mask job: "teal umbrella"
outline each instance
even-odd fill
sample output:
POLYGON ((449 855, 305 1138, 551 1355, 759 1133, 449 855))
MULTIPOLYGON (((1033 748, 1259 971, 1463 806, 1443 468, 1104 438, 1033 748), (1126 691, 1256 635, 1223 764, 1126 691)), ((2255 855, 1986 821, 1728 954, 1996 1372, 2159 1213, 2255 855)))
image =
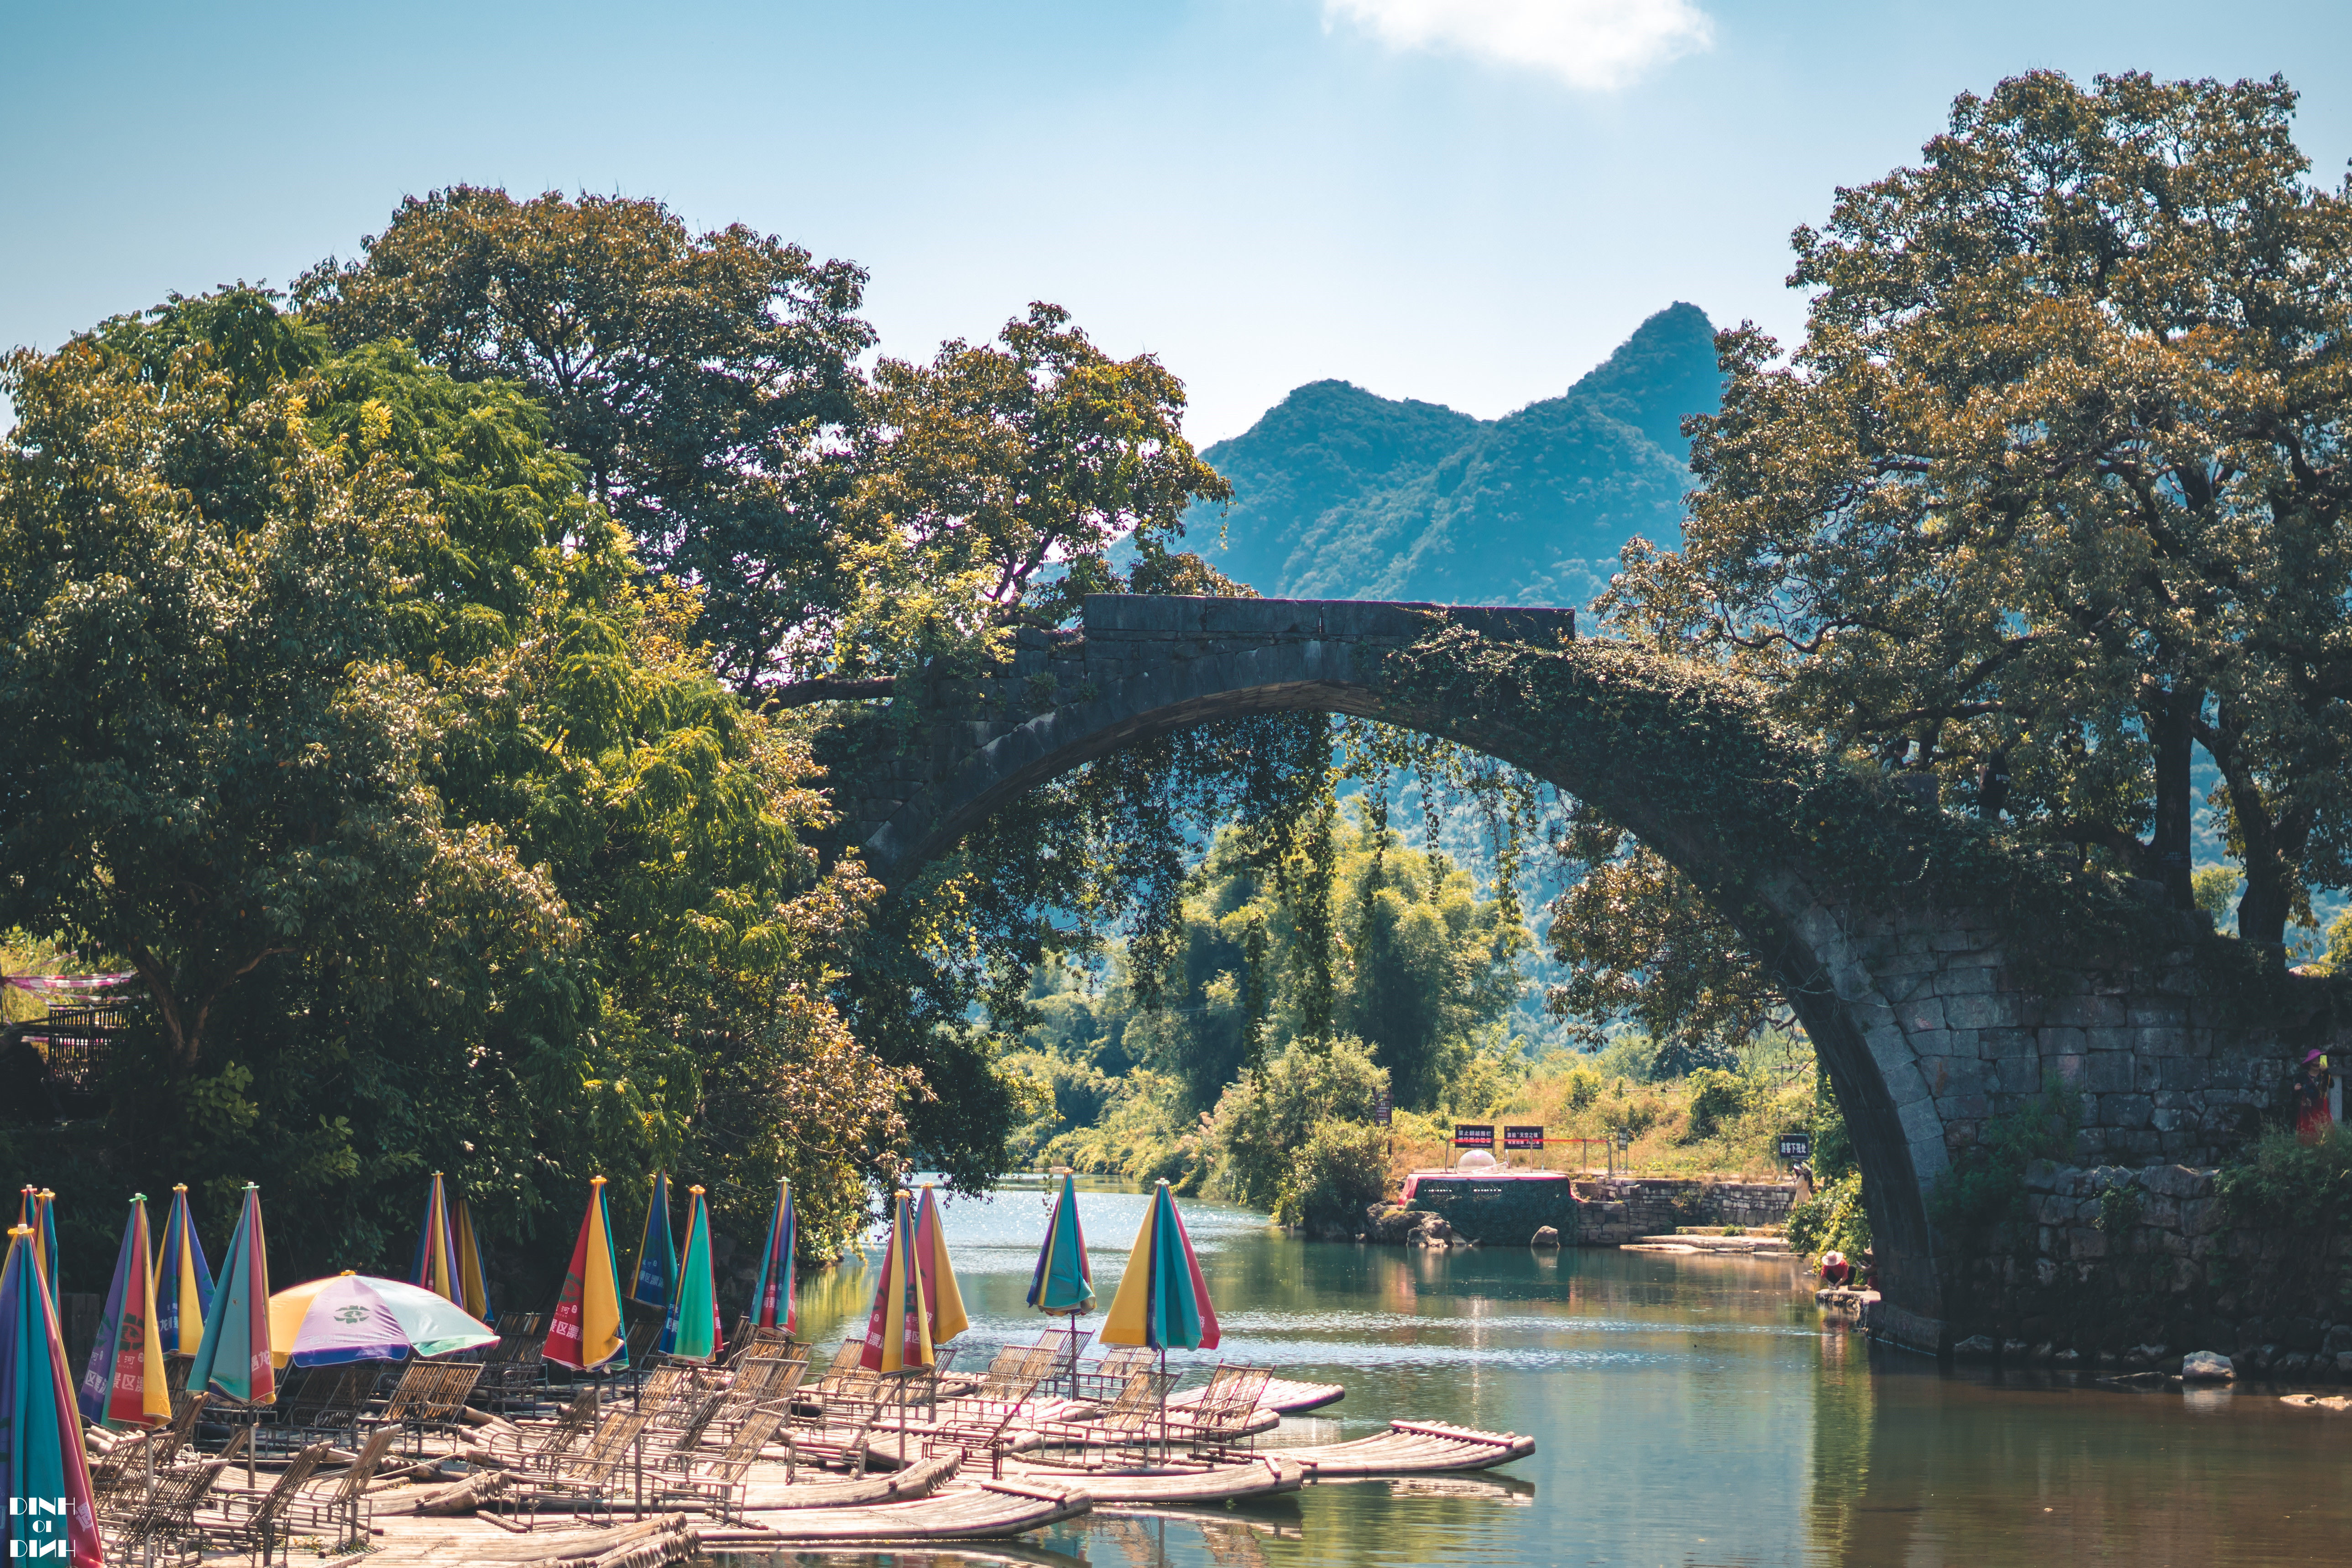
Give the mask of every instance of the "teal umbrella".
POLYGON ((54 1558, 75 1568, 101 1568, 104 1560, 81 1429, 56 1310, 36 1266, 37 1240, 30 1226, 13 1227, 5 1263, 0 1263, 0 1489, 8 1500, 0 1525, 6 1560, 54 1558))
MULTIPOLYGON (((1026 1299, 1029 1305, 1044 1312, 1075 1317, 1089 1310, 1096 1297, 1078 1213, 1073 1175, 1064 1172, 1062 1191, 1055 1205, 1026 1299)), ((1069 1337, 1069 1378, 1071 1396, 1076 1396, 1076 1336, 1074 1331, 1069 1337)))

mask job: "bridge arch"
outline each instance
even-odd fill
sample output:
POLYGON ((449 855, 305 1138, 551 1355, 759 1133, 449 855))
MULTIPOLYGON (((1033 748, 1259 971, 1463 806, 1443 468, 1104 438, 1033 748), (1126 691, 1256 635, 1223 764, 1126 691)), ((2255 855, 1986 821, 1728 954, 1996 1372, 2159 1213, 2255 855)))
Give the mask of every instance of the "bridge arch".
MULTIPOLYGON (((1167 732, 1234 717, 1284 711, 1339 712, 1438 735, 1507 762, 1596 807, 1690 877, 1776 974, 1833 1082, 1863 1167, 1891 1331, 1927 1349, 1941 1337, 1948 1272, 1927 1195, 1989 1118, 2057 1082, 2083 1098, 2079 1155, 2126 1163, 2210 1160, 2237 1137, 2277 1071, 2276 1047, 2189 1016, 2196 983, 2187 955, 2148 950, 2148 910, 2086 907, 2082 887, 1994 843, 1983 830, 1845 765, 1769 720, 1749 687, 1608 641, 1575 641, 1572 611, 1103 595, 1087 600, 1078 634, 1024 633, 1013 660, 988 679, 922 687, 915 723, 874 722, 832 767, 843 836, 886 886, 898 887, 1011 798, 1086 762, 1167 732), (2021 935, 2061 917, 2139 933, 2070 967, 2021 935)), ((2189 940, 2178 928, 2158 932, 2159 947, 2189 940)))

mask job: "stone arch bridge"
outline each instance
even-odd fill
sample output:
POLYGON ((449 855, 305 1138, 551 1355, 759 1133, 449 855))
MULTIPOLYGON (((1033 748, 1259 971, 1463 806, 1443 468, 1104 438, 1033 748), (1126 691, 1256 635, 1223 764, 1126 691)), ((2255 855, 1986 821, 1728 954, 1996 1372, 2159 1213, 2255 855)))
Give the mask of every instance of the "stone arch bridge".
POLYGON ((1119 747, 1219 719, 1277 711, 1327 711, 1396 724, 1464 743, 1549 782, 1626 827, 1691 878, 1776 973, 1834 1081, 1863 1166, 1892 1332, 1928 1350, 1940 1339, 1952 1258, 1940 1256, 1928 1194, 1997 1114, 2056 1087, 2078 1115, 2075 1158, 2087 1164, 2211 1163, 2241 1140, 2282 1085, 2294 1029, 2249 1022, 2243 996, 2214 980, 2216 938, 2176 915, 2113 897, 2089 900, 2061 872, 1998 845, 1981 826, 1851 770, 1767 721, 1747 688, 1608 641, 1576 641, 1572 610, 1101 595, 1086 601, 1080 631, 1021 631, 1014 657, 986 679, 919 685, 913 721, 868 705, 827 743, 843 838, 887 886, 897 886, 1018 793, 1119 747))

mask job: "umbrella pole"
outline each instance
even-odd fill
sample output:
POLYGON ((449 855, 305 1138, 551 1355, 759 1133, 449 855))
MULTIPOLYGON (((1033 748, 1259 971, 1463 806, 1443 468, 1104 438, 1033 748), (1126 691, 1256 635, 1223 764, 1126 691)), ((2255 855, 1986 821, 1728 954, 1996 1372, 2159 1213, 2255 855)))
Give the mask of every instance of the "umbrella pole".
POLYGON ((1159 1396, 1161 1456, 1163 1464, 1167 1462, 1170 1453, 1168 1426, 1166 1415, 1167 1405, 1166 1348, 1163 1344, 1159 1350, 1160 1387, 1159 1396))

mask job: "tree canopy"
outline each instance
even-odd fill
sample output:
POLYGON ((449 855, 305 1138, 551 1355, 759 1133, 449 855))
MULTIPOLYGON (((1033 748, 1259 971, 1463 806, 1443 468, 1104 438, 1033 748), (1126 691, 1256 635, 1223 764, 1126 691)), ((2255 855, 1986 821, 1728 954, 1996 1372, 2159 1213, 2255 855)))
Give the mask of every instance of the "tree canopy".
POLYGON ((2208 750, 2223 777, 2217 799, 2245 873, 2240 934, 2275 946, 2314 886, 2347 884, 2352 560, 2345 522, 2352 198, 2315 187, 2288 131, 2295 95, 2279 79, 2226 84, 2034 72, 1960 100, 1918 165, 1840 194, 1825 228, 1797 230, 1793 286, 1811 290, 1806 337, 1784 363, 1773 341, 1746 325, 1718 339, 1728 384, 1721 414, 1691 420, 1696 490, 1681 551, 1633 549, 1602 607, 1627 634, 1727 660, 1772 682, 1785 709, 1835 742, 1907 757, 2037 839, 2095 847, 2189 910, 2193 747, 2208 750))

